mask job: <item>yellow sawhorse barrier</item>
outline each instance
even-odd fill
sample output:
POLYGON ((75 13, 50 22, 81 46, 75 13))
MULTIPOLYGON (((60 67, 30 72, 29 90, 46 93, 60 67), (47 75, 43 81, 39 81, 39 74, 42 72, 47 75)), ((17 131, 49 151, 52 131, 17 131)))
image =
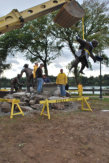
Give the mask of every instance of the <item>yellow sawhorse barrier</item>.
POLYGON ((6 99, 0 98, 0 102, 7 102, 12 103, 11 110, 10 118, 12 119, 14 115, 19 115, 20 113, 23 117, 24 115, 24 114, 21 108, 20 107, 19 102, 20 104, 20 100, 16 99, 6 99), (19 112, 18 113, 14 113, 14 107, 16 104, 19 110, 19 112))
POLYGON ((58 103, 62 102, 77 101, 81 101, 81 110, 84 111, 91 111, 92 113, 92 110, 88 102, 86 101, 90 98, 88 97, 80 96, 82 97, 74 98, 65 98, 61 99, 51 100, 45 99, 47 100, 40 101, 40 104, 43 104, 43 107, 40 115, 44 115, 48 117, 48 119, 50 119, 50 115, 49 106, 50 103, 58 103), (45 108, 47 108, 46 113, 44 112, 45 110, 45 108), (88 106, 86 107, 88 108, 84 108, 84 105, 88 106))
POLYGON ((10 91, 12 89, 0 89, 0 91, 10 91))

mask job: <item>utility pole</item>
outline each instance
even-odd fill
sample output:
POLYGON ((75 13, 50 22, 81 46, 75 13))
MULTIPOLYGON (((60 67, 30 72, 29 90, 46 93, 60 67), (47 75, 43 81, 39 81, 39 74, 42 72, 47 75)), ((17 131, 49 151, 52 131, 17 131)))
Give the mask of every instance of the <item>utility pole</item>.
MULTIPOLYGON (((100 61, 100 94, 99 98, 102 99, 102 74, 101 69, 102 69, 101 65, 102 63, 101 62, 103 61, 100 61)), ((101 56, 101 51, 100 53, 100 58, 101 56)))

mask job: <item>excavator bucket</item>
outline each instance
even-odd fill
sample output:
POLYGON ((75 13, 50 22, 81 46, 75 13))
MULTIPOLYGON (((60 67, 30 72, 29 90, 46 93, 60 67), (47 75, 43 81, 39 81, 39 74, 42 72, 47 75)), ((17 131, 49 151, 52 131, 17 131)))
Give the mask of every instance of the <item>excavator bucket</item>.
POLYGON ((79 4, 79 3, 74 0, 71 0, 69 1, 65 4, 63 6, 60 10, 58 14, 56 16, 54 20, 54 22, 65 28, 68 28, 77 23, 78 21, 79 20, 83 17, 85 13, 83 9, 79 4))

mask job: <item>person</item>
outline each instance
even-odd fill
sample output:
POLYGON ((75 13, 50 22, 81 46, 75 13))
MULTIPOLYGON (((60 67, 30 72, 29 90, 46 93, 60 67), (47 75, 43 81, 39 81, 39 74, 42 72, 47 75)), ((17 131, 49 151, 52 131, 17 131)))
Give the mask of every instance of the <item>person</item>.
POLYGON ((56 84, 59 85, 60 88, 60 92, 61 96, 66 96, 65 86, 67 83, 67 77, 65 73, 64 74, 63 69, 60 69, 60 73, 58 75, 56 79, 56 84))
POLYGON ((43 75, 44 84, 45 83, 50 83, 51 81, 49 77, 45 75, 43 75))
POLYGON ((83 91, 83 87, 81 83, 79 83, 78 86, 78 92, 79 96, 82 96, 83 91))
POLYGON ((16 93, 18 90, 19 88, 20 90, 23 84, 20 83, 20 79, 21 77, 19 73, 15 78, 11 79, 11 93, 13 93, 14 88, 16 93))
POLYGON ((65 91, 66 89, 68 92, 69 86, 68 82, 65 87, 65 91))
POLYGON ((36 71, 38 67, 38 63, 36 62, 33 69, 33 77, 35 80, 36 76, 36 71))
POLYGON ((38 63, 36 62, 33 69, 33 80, 34 84, 33 82, 35 88, 37 86, 36 73, 38 67, 38 63))
POLYGON ((30 87, 32 83, 32 86, 34 86, 33 81, 33 72, 32 74, 33 70, 34 69, 29 68, 28 65, 29 64, 26 64, 22 67, 24 67, 21 72, 21 78, 24 72, 26 75, 26 80, 27 92, 30 92, 30 87))
POLYGON ((70 69, 71 72, 71 69, 77 66, 80 61, 82 65, 80 71, 78 72, 84 74, 83 71, 86 66, 88 68, 89 67, 88 65, 88 61, 89 55, 93 60, 95 63, 98 59, 98 62, 100 58, 100 60, 103 59, 97 56, 96 58, 94 55, 92 51, 93 51, 93 49, 97 47, 98 43, 98 41, 94 40, 91 41, 93 42, 90 42, 83 40, 79 37, 77 35, 76 39, 79 43, 80 44, 78 52, 76 54, 76 59, 73 63, 70 69))
POLYGON ((44 67, 43 63, 41 63, 36 72, 37 80, 37 93, 41 93, 43 88, 43 73, 42 68, 44 67))

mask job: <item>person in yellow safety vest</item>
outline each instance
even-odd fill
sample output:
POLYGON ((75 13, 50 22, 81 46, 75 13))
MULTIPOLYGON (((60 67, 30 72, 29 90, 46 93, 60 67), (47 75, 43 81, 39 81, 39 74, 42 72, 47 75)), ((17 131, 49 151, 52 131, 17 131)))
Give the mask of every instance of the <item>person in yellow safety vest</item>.
POLYGON ((35 80, 36 76, 36 71, 38 67, 38 63, 35 63, 33 71, 33 77, 35 80))
POLYGON ((79 83, 78 86, 78 90, 79 96, 82 96, 83 91, 83 87, 81 83, 79 83))
POLYGON ((63 69, 60 69, 60 73, 58 75, 56 79, 56 84, 59 85, 60 88, 60 92, 61 96, 66 96, 65 86, 67 83, 68 82, 67 77, 65 73, 63 73, 63 69))

